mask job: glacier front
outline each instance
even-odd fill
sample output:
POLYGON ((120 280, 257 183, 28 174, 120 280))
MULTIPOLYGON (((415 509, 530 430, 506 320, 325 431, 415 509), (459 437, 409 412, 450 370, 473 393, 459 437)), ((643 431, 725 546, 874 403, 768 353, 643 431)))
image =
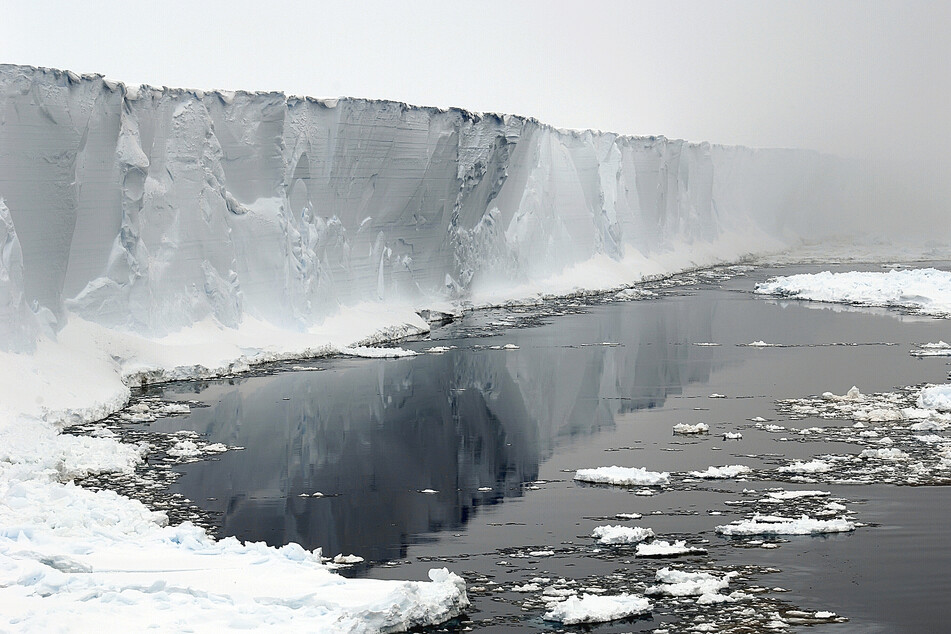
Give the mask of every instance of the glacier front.
POLYGON ((268 624, 273 629, 389 631, 451 619, 468 605, 462 580, 445 570, 432 570, 430 582, 354 582, 330 573, 315 553, 210 539, 194 527, 166 527, 139 502, 74 486, 72 479, 93 472, 128 472, 141 461, 143 452, 109 439, 59 434, 62 425, 104 416, 127 403, 130 383, 241 372, 253 362, 330 353, 428 329, 425 309, 454 313, 462 308, 536 295, 625 286, 642 279, 825 237, 849 229, 862 181, 854 167, 833 157, 798 150, 758 150, 598 132, 558 130, 529 118, 356 99, 317 100, 280 94, 132 87, 95 75, 0 64, 0 611, 4 626, 40 630, 63 623, 92 624, 108 615, 129 628, 173 623, 201 630, 268 624), (295 577, 307 587, 290 588, 295 577))

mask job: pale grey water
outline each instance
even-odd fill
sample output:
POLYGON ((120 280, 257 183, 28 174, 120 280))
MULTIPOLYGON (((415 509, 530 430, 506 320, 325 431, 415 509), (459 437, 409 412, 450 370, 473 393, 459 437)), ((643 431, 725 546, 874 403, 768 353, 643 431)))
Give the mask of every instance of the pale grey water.
MULTIPOLYGON (((649 300, 608 304, 562 301, 543 308, 483 311, 432 332, 431 340, 400 344, 421 352, 434 345, 457 346, 448 352, 398 359, 328 359, 303 364, 312 371, 282 371, 262 376, 161 387, 163 398, 203 402, 187 416, 160 420, 151 426, 154 431, 195 430, 210 440, 246 448, 185 466, 175 489, 219 517, 220 534, 281 545, 292 540, 330 555, 355 553, 368 561, 347 573, 382 578, 424 578, 429 567, 446 566, 468 577, 473 603, 465 626, 485 626, 495 631, 556 628, 540 619, 542 610, 507 588, 536 576, 584 579, 589 586, 620 570, 625 584, 639 584, 670 561, 633 559, 632 550, 598 551, 589 535, 594 526, 616 522, 614 513, 638 512, 645 518, 626 524, 652 527, 661 539, 707 540, 708 556, 675 561, 691 569, 707 566, 757 566, 781 572, 744 571, 747 584, 788 589, 773 598, 809 610, 831 610, 851 620, 819 627, 832 631, 940 631, 949 612, 942 597, 951 585, 951 555, 945 527, 951 526, 951 488, 818 485, 844 499, 867 526, 848 534, 791 538, 776 549, 742 548, 714 534, 713 527, 743 516, 743 509, 725 505, 745 488, 796 485, 728 480, 672 487, 653 497, 635 496, 631 489, 585 486, 571 480, 575 469, 615 464, 674 472, 741 463, 759 470, 825 453, 854 454, 857 446, 839 442, 782 441, 747 420, 757 415, 784 424, 774 401, 830 391, 844 394, 854 383, 867 393, 924 382, 945 382, 948 372, 947 358, 915 359, 907 353, 916 343, 951 339, 951 322, 757 297, 749 293, 755 280, 817 267, 755 271, 727 280, 698 280, 649 300), (712 433, 698 438, 672 436, 672 425, 708 422, 712 433), (794 347, 760 349, 740 345, 756 339, 794 347), (512 557, 544 548, 557 551, 554 556, 512 557), (726 442, 716 433, 742 431, 741 441, 726 442), (326 498, 298 497, 319 490, 326 498), (518 350, 490 349, 514 343, 518 350)), ((673 622, 684 604, 659 601, 652 620, 596 626, 596 632, 631 631, 673 622)), ((797 427, 847 423, 802 419, 797 427)))

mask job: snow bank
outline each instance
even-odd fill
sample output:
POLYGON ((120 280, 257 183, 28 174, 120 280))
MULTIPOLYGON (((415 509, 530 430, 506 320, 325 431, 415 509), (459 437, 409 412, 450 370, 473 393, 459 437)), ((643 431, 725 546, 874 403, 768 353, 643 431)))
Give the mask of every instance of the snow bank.
POLYGON ((951 315, 951 272, 937 270, 933 268, 892 270, 887 272, 852 272, 834 273, 827 271, 814 274, 802 274, 775 278, 757 285, 754 292, 826 302, 831 302, 907 309, 922 314, 942 316, 951 315))
POLYGON ((606 622, 649 613, 652 608, 650 601, 643 596, 632 594, 626 594, 602 596, 589 594, 585 594, 580 597, 576 595, 570 596, 563 601, 550 605, 543 618, 550 621, 558 621, 564 624, 569 625, 606 622))
POLYGON ((630 468, 614 466, 589 469, 582 469, 577 471, 574 477, 575 480, 595 483, 625 486, 655 486, 669 483, 669 472, 649 472, 646 468, 634 467, 630 468))
POLYGON ((788 518, 775 516, 755 515, 752 519, 733 522, 728 525, 717 526, 715 530, 719 533, 726 536, 763 535, 810 535, 853 531, 856 527, 855 523, 844 519, 834 519, 826 520, 810 518, 806 515, 802 515, 798 518, 788 518))

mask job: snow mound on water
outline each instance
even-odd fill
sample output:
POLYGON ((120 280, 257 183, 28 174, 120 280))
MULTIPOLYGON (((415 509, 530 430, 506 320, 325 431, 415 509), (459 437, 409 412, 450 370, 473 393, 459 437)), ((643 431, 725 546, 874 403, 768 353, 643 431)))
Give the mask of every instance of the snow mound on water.
POLYGON ((651 612, 652 606, 649 600, 642 596, 633 594, 624 594, 609 596, 601 596, 589 594, 584 594, 580 597, 573 595, 558 603, 550 604, 548 609, 543 618, 552 621, 558 621, 567 625, 607 622, 651 612))
POLYGON ((616 466, 582 469, 576 472, 574 479, 579 481, 626 486, 653 486, 667 484, 669 480, 669 472, 649 472, 646 468, 636 467, 629 468, 616 466))
POLYGON ((943 271, 932 268, 893 270, 886 272, 846 272, 838 273, 826 272, 778 277, 756 285, 754 293, 801 298, 815 301, 899 308, 923 314, 942 316, 951 315, 951 272, 943 271))

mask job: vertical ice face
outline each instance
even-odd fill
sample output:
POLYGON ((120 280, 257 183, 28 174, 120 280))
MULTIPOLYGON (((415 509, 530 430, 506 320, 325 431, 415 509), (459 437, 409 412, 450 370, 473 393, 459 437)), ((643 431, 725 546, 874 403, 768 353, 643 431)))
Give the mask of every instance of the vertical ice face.
POLYGON ((603 133, 559 131, 531 119, 414 107, 387 101, 291 99, 279 93, 214 92, 125 86, 96 77, 8 64, 0 67, 0 190, 22 251, 22 301, 49 309, 59 319, 65 310, 109 326, 160 336, 210 316, 231 327, 249 314, 292 329, 309 326, 343 305, 368 300, 425 302, 433 298, 458 298, 484 287, 506 288, 556 275, 566 267, 600 255, 617 260, 634 255, 648 260, 673 249, 710 244, 731 233, 796 237, 810 232, 830 200, 816 184, 835 162, 808 152, 751 150, 603 133))
POLYGON ((0 351, 11 351, 18 352, 32 350, 36 330, 33 316, 24 302, 23 287, 23 264, 21 247, 9 211, 0 197, 0 351))

